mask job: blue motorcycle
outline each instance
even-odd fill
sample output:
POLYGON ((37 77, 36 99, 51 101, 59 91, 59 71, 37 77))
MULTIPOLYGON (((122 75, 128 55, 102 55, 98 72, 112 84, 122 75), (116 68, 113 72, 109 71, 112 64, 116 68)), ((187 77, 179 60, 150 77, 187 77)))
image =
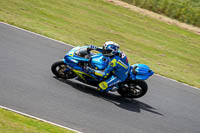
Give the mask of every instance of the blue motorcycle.
MULTIPOLYGON (((89 66, 90 67, 97 70, 104 70, 107 66, 110 61, 110 58, 105 56, 104 57, 102 53, 97 53, 97 51, 91 52, 91 50, 87 47, 89 46, 84 46, 80 47, 75 47, 68 52, 67 53, 61 61, 58 61, 52 64, 51 69, 54 75, 59 78, 66 79, 72 79, 74 78, 79 81, 93 86, 97 87, 97 85, 105 79, 99 76, 95 75, 91 73, 86 73, 88 72, 84 69, 89 66)), ((137 98, 141 97, 145 95, 148 89, 147 83, 144 81, 147 79, 152 75, 155 73, 146 65, 144 64, 135 64, 130 66, 128 78, 123 82, 118 84, 119 88, 117 91, 121 96, 129 98, 137 98)), ((107 78, 113 74, 112 71, 109 76, 107 78)))

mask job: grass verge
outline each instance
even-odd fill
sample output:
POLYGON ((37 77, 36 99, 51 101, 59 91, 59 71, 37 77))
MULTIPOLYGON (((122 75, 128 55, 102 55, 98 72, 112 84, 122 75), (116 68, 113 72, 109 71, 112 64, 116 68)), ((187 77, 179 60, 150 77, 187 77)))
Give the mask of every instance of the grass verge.
POLYGON ((26 117, 10 111, 0 108, 0 133, 75 133, 75 132, 65 129, 49 124, 41 121, 26 117))
POLYGON ((122 7, 114 5, 103 0, 61 0, 57 1, 51 0, 0 0, 0 21, 15 25, 44 35, 74 45, 84 45, 84 43, 91 43, 100 46, 106 41, 111 40, 115 41, 121 45, 121 49, 128 55, 130 63, 143 63, 148 65, 157 73, 200 88, 200 36, 196 34, 173 25, 167 24, 154 19, 134 12, 122 7))

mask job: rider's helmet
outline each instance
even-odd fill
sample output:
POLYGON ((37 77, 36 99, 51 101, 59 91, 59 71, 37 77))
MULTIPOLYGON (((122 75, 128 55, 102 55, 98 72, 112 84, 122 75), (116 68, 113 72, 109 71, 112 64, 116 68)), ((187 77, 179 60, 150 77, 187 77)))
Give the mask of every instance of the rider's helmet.
POLYGON ((118 44, 112 41, 108 41, 104 43, 106 44, 103 45, 103 52, 102 52, 104 56, 113 56, 114 55, 118 52, 119 46, 118 44))

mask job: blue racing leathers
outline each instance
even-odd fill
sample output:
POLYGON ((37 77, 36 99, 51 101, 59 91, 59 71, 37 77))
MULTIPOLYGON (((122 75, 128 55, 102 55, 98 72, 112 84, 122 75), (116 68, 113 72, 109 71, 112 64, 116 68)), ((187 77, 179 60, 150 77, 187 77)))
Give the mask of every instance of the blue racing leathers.
POLYGON ((125 54, 124 53, 119 51, 117 54, 112 57, 110 57, 110 61, 108 66, 106 67, 104 71, 94 70, 94 74, 98 76, 100 76, 107 79, 99 83, 99 89, 103 91, 107 91, 111 90, 113 86, 117 85, 117 84, 126 80, 127 79, 130 66, 129 65, 128 60, 125 54), (109 76, 110 75, 110 72, 112 72, 112 76, 109 76), (107 76, 108 76, 110 77, 108 79, 107 76))

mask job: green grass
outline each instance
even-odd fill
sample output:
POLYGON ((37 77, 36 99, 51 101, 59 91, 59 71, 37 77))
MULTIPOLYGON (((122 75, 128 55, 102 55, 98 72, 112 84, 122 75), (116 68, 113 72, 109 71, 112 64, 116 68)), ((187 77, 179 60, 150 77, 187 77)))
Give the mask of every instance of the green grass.
POLYGON ((141 15, 122 7, 114 5, 103 0, 61 0, 57 1, 53 0, 0 0, 0 21, 15 25, 44 35, 49 37, 69 43, 75 46, 80 45, 84 45, 84 43, 94 44, 100 46, 102 46, 105 41, 111 40, 120 44, 122 50, 128 55, 130 63, 143 63, 148 65, 157 73, 195 86, 200 87, 200 36, 196 34, 178 27, 174 25, 170 25, 148 17, 141 15))
POLYGON ((0 133, 75 133, 75 132, 65 129, 52 125, 47 123, 41 122, 41 121, 29 118, 10 111, 5 110, 0 108, 0 133))

